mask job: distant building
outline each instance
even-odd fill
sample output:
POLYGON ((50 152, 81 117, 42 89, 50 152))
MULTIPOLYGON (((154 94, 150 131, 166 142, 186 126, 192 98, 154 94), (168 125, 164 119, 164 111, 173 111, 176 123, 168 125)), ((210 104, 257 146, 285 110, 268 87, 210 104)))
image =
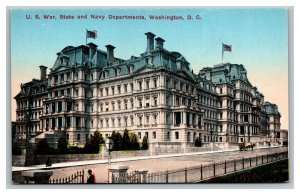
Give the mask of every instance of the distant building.
POLYGON ((84 145, 89 137, 98 129, 105 139, 114 131, 122 131, 126 128, 137 134, 140 141, 145 135, 151 143, 160 142, 176 142, 192 144, 197 137, 201 138, 202 143, 206 144, 213 142, 220 144, 265 141, 268 132, 274 131, 280 127, 280 117, 269 111, 268 102, 264 103, 264 96, 248 81, 246 69, 241 65, 228 63, 217 65, 211 68, 203 68, 198 74, 194 74, 187 59, 178 52, 169 51, 164 48, 164 39, 156 37, 152 32, 146 33, 147 41, 146 51, 127 60, 114 57, 114 46, 106 45, 107 51, 100 50, 97 45, 91 43, 75 47, 68 46, 58 53, 56 61, 47 76, 45 66, 40 66, 41 72, 41 78, 21 85, 21 91, 15 98, 17 102, 17 123, 19 127, 18 137, 23 140, 28 126, 34 139, 48 138, 50 142, 56 142, 60 136, 65 135, 71 145, 84 145), (276 122, 271 122, 276 115, 276 122))
POLYGON ((281 126, 280 120, 281 116, 278 110, 278 108, 276 104, 273 104, 269 102, 265 102, 264 105, 265 110, 267 115, 267 134, 269 141, 273 142, 277 142, 277 138, 280 138, 281 126))

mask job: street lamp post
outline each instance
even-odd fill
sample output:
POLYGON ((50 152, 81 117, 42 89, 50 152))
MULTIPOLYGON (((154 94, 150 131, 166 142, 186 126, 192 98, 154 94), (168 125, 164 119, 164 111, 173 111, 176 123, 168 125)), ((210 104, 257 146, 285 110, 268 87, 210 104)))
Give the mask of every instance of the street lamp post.
POLYGON ((214 131, 213 130, 212 128, 210 131, 211 136, 210 139, 211 137, 210 142, 213 142, 212 135, 214 131))
POLYGON ((107 139, 105 143, 108 154, 108 163, 110 166, 111 160, 111 154, 113 142, 112 137, 107 137, 107 139))

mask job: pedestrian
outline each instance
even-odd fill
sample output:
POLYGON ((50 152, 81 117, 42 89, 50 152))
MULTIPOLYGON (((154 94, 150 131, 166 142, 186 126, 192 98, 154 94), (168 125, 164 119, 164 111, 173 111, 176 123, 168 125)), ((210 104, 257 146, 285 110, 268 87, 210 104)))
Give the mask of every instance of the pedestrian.
POLYGON ((95 182, 95 177, 93 173, 92 174, 92 170, 89 169, 88 172, 87 183, 90 184, 94 184, 95 182))
POLYGON ((46 162, 46 167, 48 167, 52 166, 52 163, 50 158, 48 158, 46 162))

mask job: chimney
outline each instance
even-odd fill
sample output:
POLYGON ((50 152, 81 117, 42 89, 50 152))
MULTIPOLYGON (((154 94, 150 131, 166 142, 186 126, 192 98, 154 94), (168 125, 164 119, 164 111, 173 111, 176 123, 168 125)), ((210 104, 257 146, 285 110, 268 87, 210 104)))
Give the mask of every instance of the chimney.
POLYGON ((158 37, 154 40, 156 40, 156 48, 163 49, 163 45, 165 41, 165 40, 160 37, 158 37))
POLYGON ((40 79, 42 80, 46 79, 46 75, 47 67, 42 65, 38 66, 40 67, 40 79))
POLYGON ((98 47, 96 44, 92 43, 88 43, 87 45, 89 46, 89 62, 91 62, 93 57, 95 54, 97 50, 97 46, 98 47))
POLYGON ((107 49, 107 60, 109 65, 113 64, 114 62, 114 54, 113 49, 114 51, 115 47, 111 45, 107 45, 105 46, 107 49))
POLYGON ((147 47, 146 52, 150 52, 150 51, 154 50, 154 40, 155 34, 151 33, 152 32, 148 32, 144 34, 147 36, 147 47))

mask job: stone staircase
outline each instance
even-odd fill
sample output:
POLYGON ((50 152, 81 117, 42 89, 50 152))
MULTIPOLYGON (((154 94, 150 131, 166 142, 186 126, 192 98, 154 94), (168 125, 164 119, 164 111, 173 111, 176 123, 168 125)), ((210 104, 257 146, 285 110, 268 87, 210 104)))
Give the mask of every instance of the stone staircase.
POLYGON ((38 143, 41 139, 47 139, 48 143, 52 145, 53 144, 57 144, 59 138, 63 136, 64 134, 64 132, 62 131, 43 131, 45 132, 40 132, 34 137, 32 141, 34 141, 34 143, 38 143))

